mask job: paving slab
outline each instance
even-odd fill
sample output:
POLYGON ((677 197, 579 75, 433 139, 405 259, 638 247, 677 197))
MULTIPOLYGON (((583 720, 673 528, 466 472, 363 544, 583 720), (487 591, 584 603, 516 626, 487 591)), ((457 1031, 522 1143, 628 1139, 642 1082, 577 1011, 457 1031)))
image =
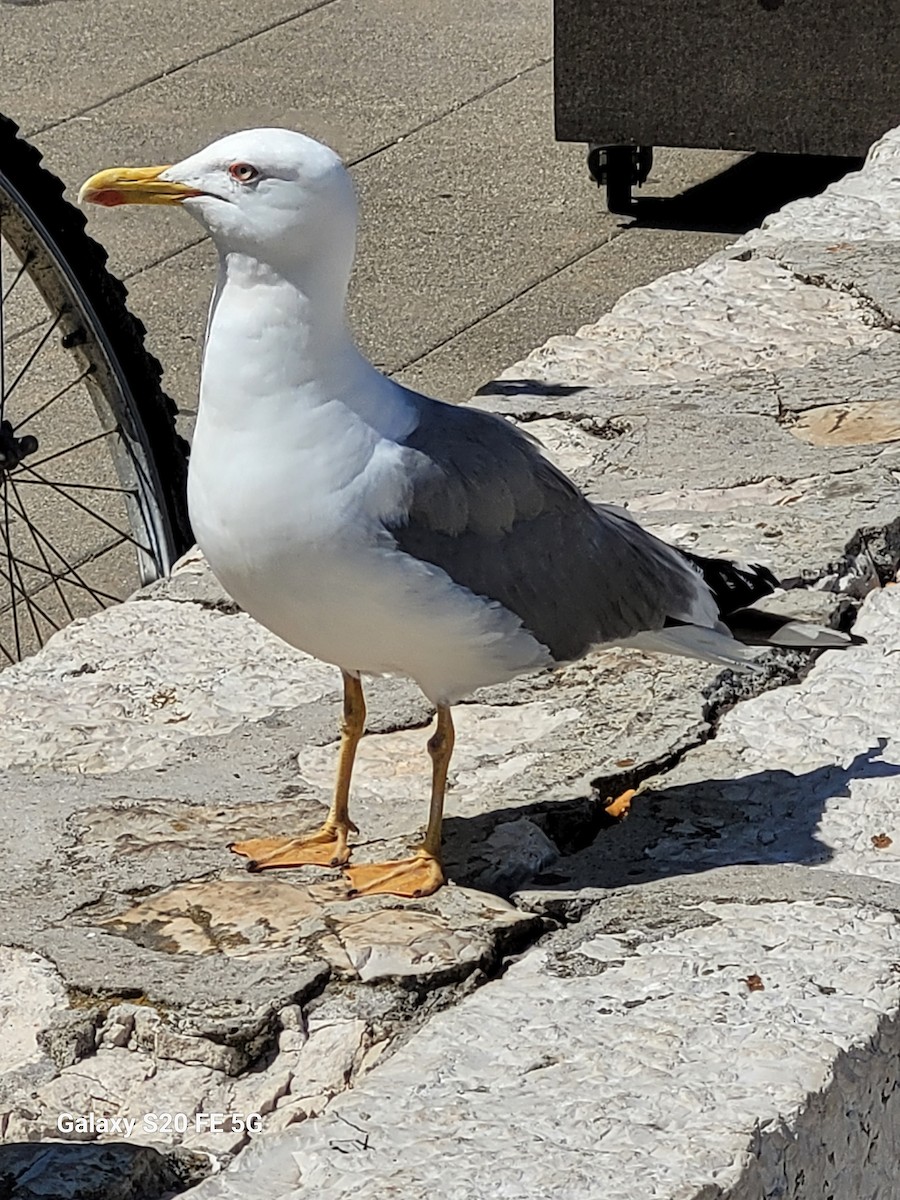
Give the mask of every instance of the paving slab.
POLYGON ((4 4, 4 37, 0 46, 0 109, 30 131, 60 122, 140 84, 267 29, 279 27, 321 6, 322 0, 254 0, 253 6, 236 6, 227 0, 214 0, 204 6, 203 20, 176 0, 164 0, 151 6, 129 0, 112 6, 97 0, 79 0, 79 4, 4 4))
MULTIPOLYGON (((531 0, 518 0, 513 9, 497 0, 489 7, 467 0, 450 21, 435 22, 416 6, 388 0, 372 5, 336 0, 289 22, 178 70, 166 72, 34 138, 74 197, 82 180, 106 163, 178 161, 208 142, 236 129, 273 124, 294 126, 326 140, 351 163, 377 153, 455 113, 549 60, 549 33, 544 12, 531 0), (301 70, 273 69, 283 63, 304 64, 301 70), (460 48, 478 45, 478 52, 464 53, 460 48)), ((198 231, 192 222, 178 222, 152 210, 91 214, 91 225, 109 248, 120 274, 128 274, 196 239, 198 231)), ((550 140, 549 91, 542 92, 543 140, 556 160, 566 154, 550 140)), ((436 155, 429 164, 429 177, 451 173, 448 163, 435 172, 436 155)), ((572 192, 591 197, 589 187, 572 188, 572 192)))
POLYGON ((463 402, 498 375, 513 358, 519 358, 547 336, 577 328, 585 311, 597 316, 610 309, 624 293, 668 273, 692 266, 727 242, 725 235, 701 232, 626 229, 559 269, 554 265, 550 273, 489 314, 475 318, 471 325, 397 370, 394 375, 407 386, 454 402, 463 402))

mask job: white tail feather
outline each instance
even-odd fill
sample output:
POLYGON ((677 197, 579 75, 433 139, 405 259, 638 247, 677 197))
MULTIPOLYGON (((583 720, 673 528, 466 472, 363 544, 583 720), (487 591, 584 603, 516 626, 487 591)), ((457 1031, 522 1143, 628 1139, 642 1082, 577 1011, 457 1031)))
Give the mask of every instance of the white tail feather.
POLYGON ((753 669, 758 669, 755 661, 763 652, 763 648, 746 646, 735 640, 727 631, 692 625, 675 625, 660 630, 643 632, 618 644, 656 653, 671 654, 714 662, 724 665, 738 664, 753 669))
POLYGON ((847 633, 801 621, 787 621, 768 636, 767 641, 771 646, 809 648, 841 648, 852 644, 852 639, 847 633))

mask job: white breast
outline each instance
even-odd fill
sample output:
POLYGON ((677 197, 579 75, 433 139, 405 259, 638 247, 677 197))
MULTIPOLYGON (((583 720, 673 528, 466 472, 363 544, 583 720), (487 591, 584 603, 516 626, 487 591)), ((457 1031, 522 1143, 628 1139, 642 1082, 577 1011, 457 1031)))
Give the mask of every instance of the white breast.
MULTIPOLYGON (((190 512, 197 539, 217 577, 242 608, 291 645, 345 669, 374 674, 402 674, 414 679, 432 700, 451 702, 478 688, 547 664, 550 656, 505 608, 489 604, 456 585, 442 570, 402 554, 372 514, 378 507, 368 502, 383 493, 392 448, 380 446, 367 467, 337 490, 320 490, 305 483, 313 476, 320 485, 327 470, 320 455, 294 454, 290 470, 268 457, 268 471, 207 471, 211 453, 216 463, 241 460, 241 444, 226 437, 196 438, 189 483, 190 512)), ((346 459, 333 459, 332 478, 345 475, 346 459)))

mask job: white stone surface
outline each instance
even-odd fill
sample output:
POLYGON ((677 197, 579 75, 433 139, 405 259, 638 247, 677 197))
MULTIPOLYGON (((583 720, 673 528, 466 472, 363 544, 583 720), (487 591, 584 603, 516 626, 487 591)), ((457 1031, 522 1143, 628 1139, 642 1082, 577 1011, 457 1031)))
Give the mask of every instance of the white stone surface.
MULTIPOLYGON (((557 696, 552 700, 537 699, 513 706, 494 706, 474 703, 459 705, 454 712, 456 740, 450 775, 451 800, 448 806, 457 815, 468 815, 483 808, 483 796, 538 763, 542 752, 541 744, 552 735, 570 726, 583 714, 581 709, 562 703, 557 696)), ((420 805, 424 824, 431 768, 425 745, 430 731, 417 728, 364 738, 359 745, 354 773, 354 796, 359 805, 374 803, 387 809, 404 802, 420 805)), ((332 784, 335 766, 334 746, 306 747, 297 756, 298 774, 304 784, 327 794, 332 784)))
POLYGON ((855 627, 869 642, 850 653, 822 656, 801 685, 772 691, 737 706, 721 720, 715 740, 697 750, 673 772, 652 784, 675 789, 703 781, 703 793, 678 805, 682 818, 646 847, 646 855, 673 870, 700 870, 735 862, 802 862, 812 868, 900 883, 900 586, 872 592, 855 627), (714 802, 706 780, 721 780, 728 786, 714 802), (735 820, 728 820, 728 804, 735 806, 735 820))
POLYGON ((51 1024, 52 1016, 69 1007, 63 982, 51 964, 36 954, 16 947, 2 946, 0 950, 0 1074, 14 1070, 42 1057, 36 1036, 51 1024), (27 996, 27 1004, 22 1003, 27 996))
POLYGON ((848 174, 831 185, 820 195, 795 201, 764 220, 762 227, 747 234, 739 244, 761 249, 782 243, 787 239, 841 242, 866 241, 894 242, 900 239, 900 129, 893 129, 870 148, 863 171, 848 174))
MULTIPOLYGON (((624 934, 618 959, 596 970, 596 938, 584 937, 585 974, 580 974, 578 946, 562 961, 548 949, 533 953, 450 1011, 436 1017, 386 1063, 296 1132, 257 1144, 231 1169, 188 1193, 193 1200, 292 1200, 311 1194, 323 1200, 448 1197, 454 1200, 555 1200, 562 1193, 584 1200, 711 1196, 738 1184, 752 1157, 753 1132, 795 1122, 810 1093, 828 1089, 837 1052, 852 1053, 863 1071, 869 1040, 877 1037, 882 1019, 896 1016, 900 985, 893 965, 900 950, 900 933, 893 915, 838 902, 832 904, 703 904, 704 927, 652 936, 637 928, 624 934), (746 980, 758 975, 763 989, 751 990, 746 980)), ((864 1163, 846 1164, 837 1143, 838 1167, 809 1163, 808 1196, 824 1196, 820 1182, 840 1174, 842 1198, 873 1196, 851 1187, 873 1173, 864 1163)))
POLYGON ((791 271, 762 256, 744 261, 722 255, 689 270, 670 274, 624 295, 607 315, 571 336, 553 337, 518 363, 502 372, 498 379, 531 379, 546 383, 625 386, 653 382, 683 382, 760 368, 784 368, 802 364, 830 349, 873 346, 889 335, 872 327, 866 305, 851 296, 801 282, 791 271))
POLYGON ((122 604, 67 626, 51 638, 42 652, 0 672, 0 767, 44 767, 89 773, 102 773, 157 765, 189 737, 226 733, 242 723, 336 693, 339 688, 339 672, 292 649, 244 614, 226 616, 195 604, 162 600, 140 600, 122 604))
MULTIPOLYGON (((117 1006, 102 1030, 97 1053, 67 1068, 16 1103, 0 1109, 0 1129, 6 1141, 58 1138, 57 1119, 60 1113, 120 1119, 133 1122, 131 1140, 158 1147, 182 1146, 217 1157, 234 1153, 249 1141, 247 1133, 229 1120, 218 1130, 210 1130, 208 1121, 194 1121, 198 1112, 263 1116, 266 1130, 280 1130, 321 1112, 331 1098, 348 1086, 352 1072, 360 1065, 370 1029, 363 1019, 311 1020, 301 1037, 283 1031, 275 1060, 237 1079, 213 1066, 192 1061, 187 1039, 176 1040, 153 1010, 124 1003, 117 1006), (187 1121, 167 1121, 162 1114, 183 1114, 187 1121)), ((106 1140, 103 1134, 89 1131, 71 1136, 82 1141, 106 1140)))

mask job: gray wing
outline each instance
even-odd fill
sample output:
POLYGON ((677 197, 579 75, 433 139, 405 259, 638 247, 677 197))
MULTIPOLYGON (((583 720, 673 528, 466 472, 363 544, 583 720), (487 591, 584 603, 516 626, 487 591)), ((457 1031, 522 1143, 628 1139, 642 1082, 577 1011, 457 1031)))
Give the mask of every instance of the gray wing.
POLYGON ((716 623, 716 606, 700 575, 676 552, 616 509, 592 505, 566 476, 544 457, 536 443, 508 422, 487 412, 416 397, 421 406, 419 426, 402 442, 408 451, 407 518, 387 527, 402 551, 440 567, 458 584, 506 606, 559 662, 576 659, 595 644, 620 640, 676 622, 716 623))

